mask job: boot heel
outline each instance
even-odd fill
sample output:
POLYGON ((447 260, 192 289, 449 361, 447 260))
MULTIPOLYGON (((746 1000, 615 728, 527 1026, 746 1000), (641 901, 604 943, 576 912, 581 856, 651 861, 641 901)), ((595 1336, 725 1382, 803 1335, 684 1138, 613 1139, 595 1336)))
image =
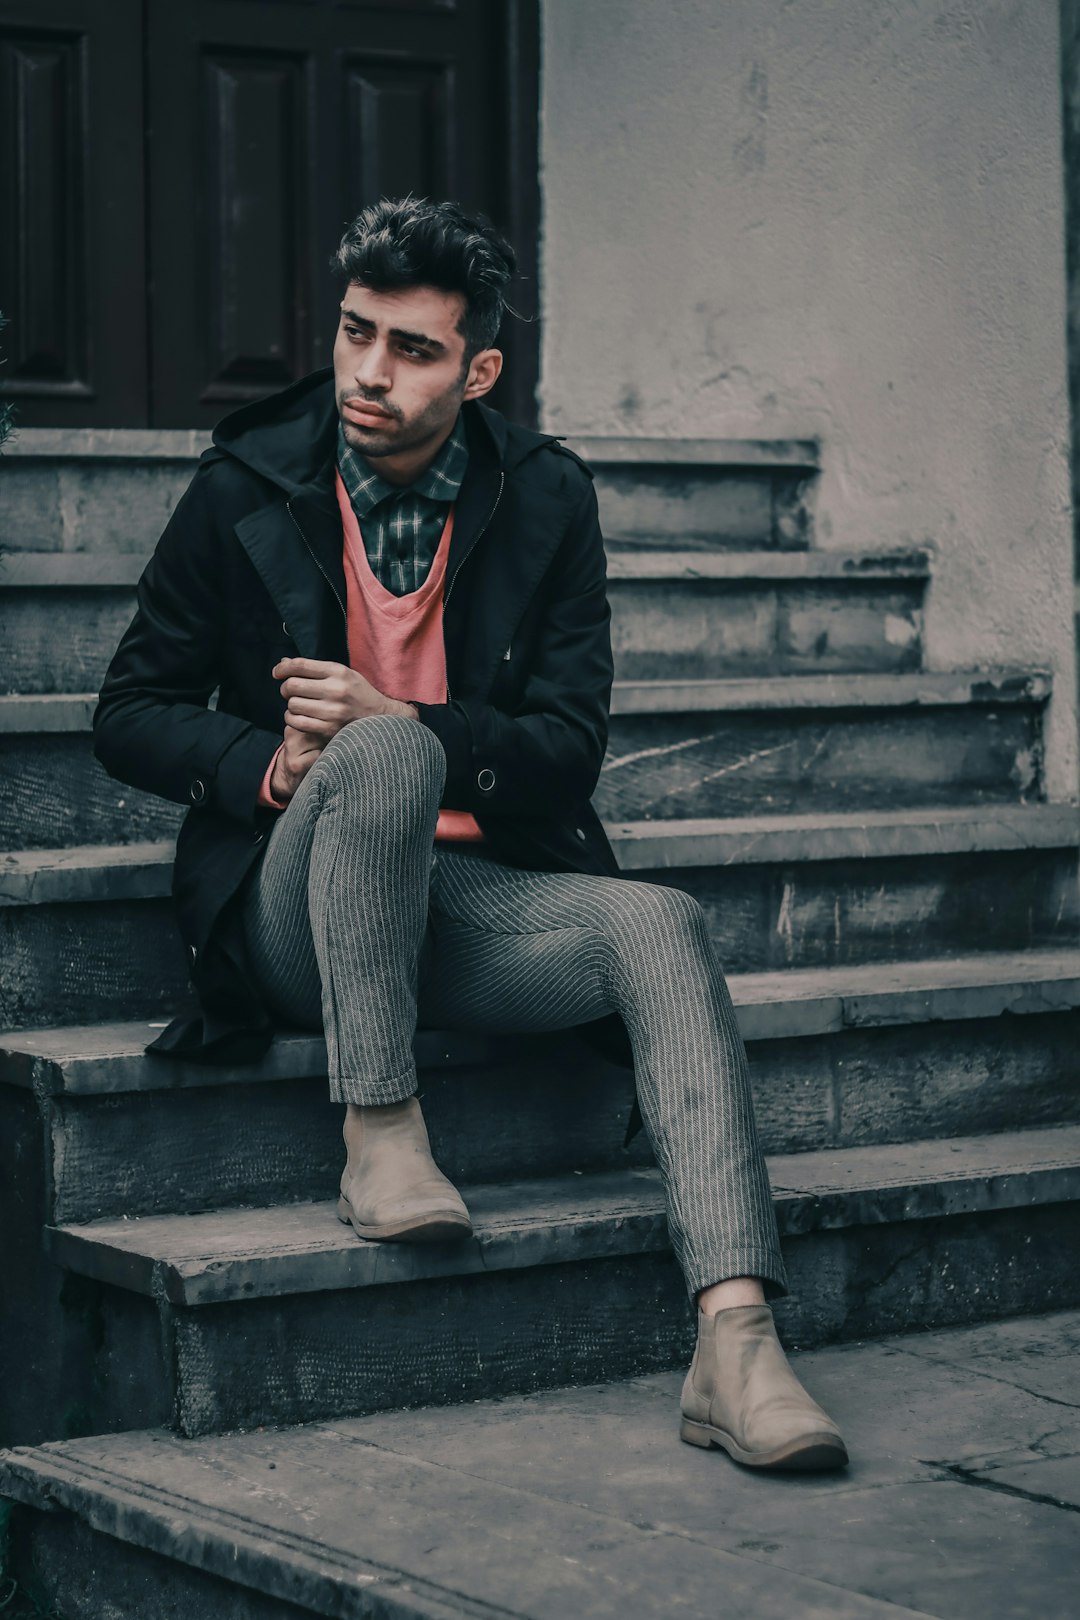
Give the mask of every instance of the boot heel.
POLYGON ((685 1443, 708 1449, 714 1444, 708 1427, 683 1417, 680 1428, 680 1437, 685 1443))
POLYGON ((351 1224, 350 1207, 347 1201, 343 1196, 339 1196, 336 1213, 339 1220, 345 1224, 351 1224))

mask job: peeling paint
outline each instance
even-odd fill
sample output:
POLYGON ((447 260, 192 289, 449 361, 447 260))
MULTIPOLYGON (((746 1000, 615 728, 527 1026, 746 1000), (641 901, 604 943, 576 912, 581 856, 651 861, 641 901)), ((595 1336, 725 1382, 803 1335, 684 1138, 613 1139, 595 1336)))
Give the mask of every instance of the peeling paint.
POLYGON ((884 634, 886 642, 892 646, 908 646, 918 639, 919 632, 918 627, 912 620, 893 614, 886 614, 884 621, 884 634))
POLYGON ((776 931, 782 942, 786 956, 789 962, 793 960, 795 955, 795 948, 793 906, 794 886, 790 881, 785 881, 777 916, 776 931))

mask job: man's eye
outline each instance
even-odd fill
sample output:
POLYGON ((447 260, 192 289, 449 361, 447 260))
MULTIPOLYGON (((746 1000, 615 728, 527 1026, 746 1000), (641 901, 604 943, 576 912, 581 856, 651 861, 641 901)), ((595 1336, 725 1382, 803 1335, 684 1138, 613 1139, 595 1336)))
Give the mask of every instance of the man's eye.
POLYGON ((359 339, 368 336, 363 330, 354 326, 346 325, 345 330, 350 339, 359 339))
POLYGON ((415 348, 409 345, 401 345, 400 352, 407 357, 425 360, 430 357, 428 351, 415 348))

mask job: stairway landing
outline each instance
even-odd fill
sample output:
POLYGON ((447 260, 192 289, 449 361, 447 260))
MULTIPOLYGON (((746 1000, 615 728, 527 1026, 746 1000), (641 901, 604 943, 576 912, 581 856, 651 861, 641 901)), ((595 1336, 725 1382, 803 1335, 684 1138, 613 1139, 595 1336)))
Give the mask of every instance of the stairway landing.
POLYGON ((530 1620, 647 1620, 676 1614, 688 1620, 896 1620, 917 1615, 952 1620, 1075 1620, 1080 1541, 1080 1397, 1076 1381, 1080 1311, 835 1347, 794 1357, 799 1375, 843 1426, 854 1460, 842 1475, 763 1477, 677 1441, 678 1373, 476 1404, 185 1442, 158 1431, 94 1438, 5 1454, 0 1485, 32 1514, 34 1551, 52 1592, 64 1591, 64 1620, 97 1619, 104 1593, 125 1613, 182 1615, 188 1620, 300 1620, 303 1615, 439 1620, 460 1616, 530 1620))

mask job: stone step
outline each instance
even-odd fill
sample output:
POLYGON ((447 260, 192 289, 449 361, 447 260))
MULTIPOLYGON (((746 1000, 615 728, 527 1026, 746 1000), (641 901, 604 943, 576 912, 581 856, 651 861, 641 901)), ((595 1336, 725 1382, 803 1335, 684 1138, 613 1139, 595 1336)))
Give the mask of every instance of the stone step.
MULTIPOLYGON (((759 1130, 765 1151, 779 1154, 1080 1119, 1074 1057, 1080 1028, 1080 949, 731 977, 730 987, 749 1052, 759 1130)), ((336 1184, 341 1164, 341 1109, 325 1103, 326 1052, 321 1037, 283 1033, 258 1064, 210 1067, 147 1056, 156 1025, 135 1023, 14 1031, 0 1039, 0 1096, 10 1117, 3 1129, 11 1142, 26 1111, 17 1095, 35 1093, 41 1117, 30 1124, 25 1154, 45 1150, 47 1202, 41 1218, 60 1223, 322 1197, 336 1184)), ((416 1041, 421 1093, 436 1157, 455 1181, 483 1181, 650 1163, 645 1135, 623 1148, 633 1091, 632 1077, 571 1036, 517 1037, 422 1031, 416 1041)))
MULTIPOLYGON (((675 885, 697 896, 706 911, 721 959, 730 973, 896 959, 1070 944, 1077 926, 1076 852, 1080 815, 1074 806, 1047 804, 609 824, 614 849, 624 874, 675 885)), ((171 843, 140 843, 0 854, 0 933, 7 971, 0 989, 0 1027, 92 1021, 106 1008, 111 1016, 145 1015, 177 1005, 187 976, 166 898, 171 885, 171 843)))
MULTIPOLYGON (((992 670, 972 672, 770 677, 740 680, 617 683, 613 692, 610 744, 595 803, 607 819, 864 807, 997 802, 1037 799, 1041 791, 1041 714, 1052 688, 1051 677, 1041 672, 992 670)), ((92 694, 0 696, 0 851, 80 843, 139 841, 176 832, 181 808, 111 781, 92 756, 89 732, 96 699, 92 694)))
MULTIPOLYGON (((927 553, 737 552, 614 552, 608 561, 617 674, 624 679, 741 676, 915 669, 921 661, 922 600, 929 571, 927 553)), ((4 587, 5 685, 10 692, 40 693, 96 690, 134 608, 134 590, 145 556, 116 551, 86 554, 14 552, 0 559, 0 587, 4 587)))
POLYGON ((74 1620, 181 1615, 184 1620, 298 1620, 298 1615, 515 1620, 795 1620, 1029 1620, 1070 1620, 1075 1613, 1078 1416, 1074 1397, 1080 1316, 1064 1312, 791 1353, 796 1375, 840 1425, 853 1456, 850 1470, 833 1480, 764 1479, 677 1441, 681 1371, 433 1410, 387 1413, 290 1429, 187 1440, 153 1430, 8 1453, 0 1464, 0 1487, 15 1503, 16 1573, 44 1586, 40 1609, 74 1620))
POLYGON ((184 808, 111 779, 93 756, 90 730, 97 697, 93 694, 0 696, 0 852, 91 843, 143 842, 176 835, 184 808))
MULTIPOLYGON (((295 1423, 415 1402, 436 1405, 554 1384, 618 1377, 684 1361, 692 1323, 669 1247, 658 1172, 631 1170, 464 1188, 475 1222, 475 1237, 454 1246, 364 1244, 336 1220, 333 1203, 101 1222, 46 1229, 46 1251, 57 1265, 97 1284, 98 1334, 108 1343, 114 1305, 128 1353, 158 1343, 156 1382, 139 1366, 140 1411, 99 1410, 98 1427, 167 1420, 189 1435, 257 1424, 295 1423)), ((777 1310, 783 1332, 802 1345, 910 1327, 913 1297, 923 1327, 1080 1303, 1075 1254, 1080 1231, 1080 1125, 1056 1125, 1050 1129, 773 1157, 768 1165, 794 1293, 777 1310)), ((119 1379, 101 1398, 124 1404, 119 1379)))
POLYGON ((70 430, 21 428, 4 461, 4 497, 0 527, 0 547, 4 552, 27 551, 81 552, 98 550, 149 553, 190 480, 200 455, 210 442, 210 435, 196 431, 156 431, 113 429, 70 430))
POLYGON ((1041 796, 1041 712, 1052 688, 1048 675, 1002 671, 938 674, 924 672, 844 675, 787 675, 770 678, 617 683, 613 692, 610 743, 594 803, 606 821, 819 810, 826 811, 1010 801, 1041 796))
POLYGON ((922 604, 930 563, 924 551, 895 554, 804 552, 711 553, 644 551, 612 553, 608 565, 616 675, 627 680, 900 670, 916 669, 921 661, 922 604))
POLYGON ((812 486, 821 462, 819 448, 815 441, 692 441, 574 436, 568 442, 592 467, 605 535, 615 537, 614 545, 752 549, 801 549, 812 540, 812 486))
MULTIPOLYGON (((570 444, 593 468, 606 532, 637 536, 650 533, 659 544, 696 543, 748 547, 806 547, 812 535, 808 492, 821 460, 816 441, 667 440, 575 437, 570 444)), ((209 434, 193 432, 22 429, 5 459, 5 496, 0 548, 7 550, 74 551, 151 549, 194 471, 198 455, 210 442, 209 434)))

